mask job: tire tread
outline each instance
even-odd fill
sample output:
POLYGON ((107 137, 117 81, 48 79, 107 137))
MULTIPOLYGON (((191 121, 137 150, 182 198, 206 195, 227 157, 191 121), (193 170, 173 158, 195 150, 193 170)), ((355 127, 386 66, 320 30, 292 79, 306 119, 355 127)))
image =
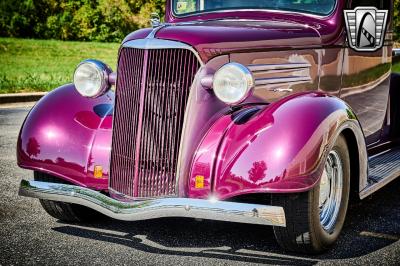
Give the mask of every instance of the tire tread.
MULTIPOLYGON (((51 216, 62 221, 71 222, 87 222, 91 220, 96 217, 98 213, 90 209, 80 205, 62 202, 53 201, 49 200, 39 199, 40 202, 44 210, 51 216)), ((63 183, 68 184, 68 183, 58 178, 45 173, 34 171, 34 180, 39 181, 57 183, 63 183)))
MULTIPOLYGON (((326 234, 321 234, 322 227, 319 222, 319 209, 314 207, 318 203, 319 191, 319 187, 316 187, 306 192, 291 194, 272 194, 272 205, 277 206, 281 206, 284 208, 286 220, 286 227, 273 227, 276 240, 281 247, 286 250, 299 253, 314 254, 320 253, 328 249, 335 241, 336 236, 327 238, 326 234)), ((334 147, 341 149, 346 169, 344 174, 344 178, 349 181, 345 186, 343 194, 344 195, 342 216, 338 218, 340 221, 336 231, 339 234, 343 225, 345 215, 349 196, 350 178, 350 161, 346 139, 340 134, 337 139, 334 147)))

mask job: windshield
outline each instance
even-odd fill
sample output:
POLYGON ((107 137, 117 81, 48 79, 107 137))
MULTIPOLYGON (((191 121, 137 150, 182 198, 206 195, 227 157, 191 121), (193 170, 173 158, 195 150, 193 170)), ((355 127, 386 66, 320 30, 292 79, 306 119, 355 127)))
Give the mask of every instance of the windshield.
POLYGON ((304 12, 321 15, 327 15, 331 13, 335 6, 336 0, 173 0, 173 10, 176 15, 189 15, 206 12, 226 10, 251 9, 266 9, 290 11, 304 12))

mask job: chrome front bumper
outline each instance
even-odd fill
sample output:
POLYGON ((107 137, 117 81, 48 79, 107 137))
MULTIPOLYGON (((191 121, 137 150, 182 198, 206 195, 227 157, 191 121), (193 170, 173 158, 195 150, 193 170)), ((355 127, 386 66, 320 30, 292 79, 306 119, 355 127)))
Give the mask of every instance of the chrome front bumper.
POLYGON ((282 207, 254 204, 186 198, 161 198, 144 200, 132 202, 122 202, 111 198, 96 191, 78 186, 44 182, 22 180, 20 186, 19 195, 29 197, 77 204, 82 205, 95 210, 105 215, 119 220, 134 221, 165 217, 185 217, 234 222, 253 224, 258 224, 278 226, 286 226, 285 215, 282 207))

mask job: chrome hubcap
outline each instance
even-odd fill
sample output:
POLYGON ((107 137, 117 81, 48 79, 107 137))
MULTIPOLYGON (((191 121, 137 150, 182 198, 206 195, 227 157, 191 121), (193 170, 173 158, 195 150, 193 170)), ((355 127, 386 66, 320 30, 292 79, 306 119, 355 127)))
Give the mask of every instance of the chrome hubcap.
POLYGON ((336 151, 331 151, 328 156, 325 166, 325 168, 320 181, 319 204, 320 222, 325 231, 331 233, 335 226, 339 212, 341 203, 343 183, 343 169, 342 162, 339 155, 336 151))

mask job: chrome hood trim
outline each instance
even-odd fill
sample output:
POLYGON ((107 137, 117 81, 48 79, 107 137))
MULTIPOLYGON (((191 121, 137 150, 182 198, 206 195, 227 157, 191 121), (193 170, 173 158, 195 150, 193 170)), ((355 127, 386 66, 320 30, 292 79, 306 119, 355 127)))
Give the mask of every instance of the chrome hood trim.
POLYGON ((194 53, 202 67, 204 63, 201 59, 197 51, 192 47, 184 43, 180 42, 160 39, 149 37, 148 37, 144 39, 138 39, 125 42, 122 46, 122 47, 129 48, 144 49, 148 50, 153 49, 184 49, 189 50, 194 53))
POLYGON ((105 215, 115 219, 129 221, 143 220, 166 217, 184 217, 205 219, 235 222, 253 224, 258 224, 278 226, 286 226, 285 215, 282 207, 254 204, 184 198, 164 198, 144 200, 132 202, 122 202, 111 198, 99 192, 90 189, 72 185, 33 181, 22 180, 20 186, 19 195, 29 197, 70 203, 82 205, 95 210, 105 215))

